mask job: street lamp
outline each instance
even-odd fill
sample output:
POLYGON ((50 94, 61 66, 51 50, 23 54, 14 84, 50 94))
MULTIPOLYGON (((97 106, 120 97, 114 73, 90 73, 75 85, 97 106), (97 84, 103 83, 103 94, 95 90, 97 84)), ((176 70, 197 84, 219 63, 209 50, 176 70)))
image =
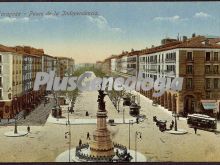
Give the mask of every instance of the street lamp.
POLYGON ((142 133, 138 131, 136 131, 135 136, 135 162, 137 162, 137 141, 138 137, 140 139, 142 139, 142 133))
POLYGON ((129 151, 130 149, 130 125, 133 124, 133 120, 129 120, 129 151))
POLYGON ((68 124, 70 124, 69 117, 70 107, 68 107, 68 124))
POLYGON ((70 130, 67 132, 65 132, 65 139, 67 139, 67 135, 68 135, 69 141, 69 163, 71 158, 70 152, 71 148, 71 134, 70 130))
POLYGON ((124 117, 125 113, 124 115, 125 111, 125 108, 123 104, 123 125, 125 122, 125 115, 124 117))
MULTIPOLYGON (((175 106, 175 110, 173 114, 171 115, 175 118, 174 127, 175 131, 177 131, 177 117, 176 108, 175 106)), ((174 105, 176 106, 176 102, 177 94, 174 94, 175 101, 174 99, 175 103, 174 105)))
MULTIPOLYGON (((14 134, 17 134, 19 132, 17 131, 17 107, 16 107, 16 114, 15 114, 15 118, 14 118, 15 119, 15 125, 14 126, 16 126, 14 127, 14 134)), ((17 97, 15 97, 16 104, 17 104, 17 97)), ((16 105, 17 106, 17 105, 16 105)))

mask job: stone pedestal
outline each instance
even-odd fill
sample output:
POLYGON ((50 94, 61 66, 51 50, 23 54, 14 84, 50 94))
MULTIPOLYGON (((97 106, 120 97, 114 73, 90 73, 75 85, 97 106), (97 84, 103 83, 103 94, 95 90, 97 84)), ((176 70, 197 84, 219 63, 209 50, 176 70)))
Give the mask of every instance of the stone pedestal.
POLYGON ((97 128, 94 132, 93 135, 93 139, 90 145, 91 156, 97 157, 106 156, 104 157, 109 157, 114 156, 114 148, 113 143, 110 136, 110 132, 107 128, 106 122, 107 112, 105 111, 98 111, 97 114, 97 128))

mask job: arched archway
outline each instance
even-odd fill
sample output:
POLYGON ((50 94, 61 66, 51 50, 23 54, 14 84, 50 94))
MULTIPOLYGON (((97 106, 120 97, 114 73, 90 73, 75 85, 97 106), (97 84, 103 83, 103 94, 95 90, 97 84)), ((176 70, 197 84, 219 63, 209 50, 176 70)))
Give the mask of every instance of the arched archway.
POLYGON ((186 95, 184 98, 184 112, 187 116, 187 114, 191 114, 195 112, 196 106, 196 98, 192 95, 186 95))

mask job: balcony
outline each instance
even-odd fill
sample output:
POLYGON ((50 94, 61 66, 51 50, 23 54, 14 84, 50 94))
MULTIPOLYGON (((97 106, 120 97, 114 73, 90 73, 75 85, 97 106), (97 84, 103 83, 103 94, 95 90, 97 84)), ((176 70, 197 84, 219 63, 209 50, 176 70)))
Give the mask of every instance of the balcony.
POLYGON ((208 75, 218 75, 219 73, 219 71, 217 71, 205 70, 205 74, 208 75))
POLYGON ((176 59, 165 59, 165 62, 168 63, 175 63, 176 61, 176 59))
POLYGON ((171 75, 175 75, 177 73, 175 71, 169 70, 165 70, 161 73, 167 74, 168 76, 168 74, 171 75))
POLYGON ((151 73, 157 73, 157 70, 155 69, 149 69, 148 72, 151 73))
POLYGON ((152 60, 154 61, 149 61, 150 64, 156 64, 157 62, 157 60, 152 60))

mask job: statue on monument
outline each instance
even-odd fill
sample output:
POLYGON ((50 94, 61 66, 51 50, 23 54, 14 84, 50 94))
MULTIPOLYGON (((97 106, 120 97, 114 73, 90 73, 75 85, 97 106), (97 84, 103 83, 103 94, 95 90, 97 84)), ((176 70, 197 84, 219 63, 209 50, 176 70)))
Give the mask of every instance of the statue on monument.
POLYGON ((99 90, 98 93, 99 91, 98 100, 97 99, 99 110, 104 112, 105 111, 106 111, 105 107, 105 103, 104 98, 107 94, 105 94, 103 90, 99 90))

